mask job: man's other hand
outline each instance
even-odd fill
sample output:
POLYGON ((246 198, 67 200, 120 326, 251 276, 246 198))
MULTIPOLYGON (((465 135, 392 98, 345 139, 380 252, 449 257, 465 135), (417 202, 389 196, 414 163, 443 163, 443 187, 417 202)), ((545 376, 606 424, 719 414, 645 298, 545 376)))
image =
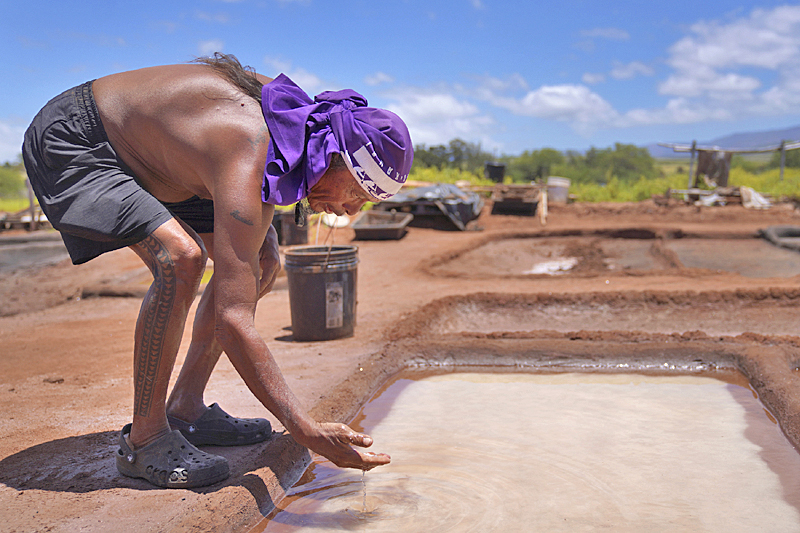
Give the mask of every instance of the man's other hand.
POLYGON ((259 251, 259 263, 261 271, 261 275, 259 287, 259 298, 270 292, 277 278, 281 268, 278 241, 278 236, 275 227, 270 225, 264 241, 259 251))

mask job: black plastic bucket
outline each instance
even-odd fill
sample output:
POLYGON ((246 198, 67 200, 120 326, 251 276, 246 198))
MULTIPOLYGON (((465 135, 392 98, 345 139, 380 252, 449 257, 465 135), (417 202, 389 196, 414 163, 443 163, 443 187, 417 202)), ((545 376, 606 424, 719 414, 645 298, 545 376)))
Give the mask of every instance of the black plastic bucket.
POLYGON ((272 224, 276 229, 280 245, 300 245, 308 243, 308 227, 298 227, 295 222, 294 212, 275 212, 272 224))
POLYGON ((291 313, 293 340, 298 341, 316 341, 329 340, 352 336, 356 322, 356 297, 358 250, 357 246, 343 245, 329 246, 298 246, 285 250, 285 269, 287 273, 291 313))

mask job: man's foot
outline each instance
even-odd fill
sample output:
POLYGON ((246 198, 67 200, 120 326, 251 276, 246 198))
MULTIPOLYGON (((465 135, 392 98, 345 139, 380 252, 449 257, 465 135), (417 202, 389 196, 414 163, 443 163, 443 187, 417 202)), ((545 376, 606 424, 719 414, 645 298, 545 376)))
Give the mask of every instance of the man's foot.
POLYGON ((272 436, 271 423, 265 419, 246 419, 233 417, 224 412, 215 402, 202 416, 192 423, 187 422, 168 415, 168 422, 173 430, 179 430, 188 441, 196 446, 206 445, 227 446, 246 445, 258 443, 268 439, 272 436))
POLYGON ((226 479, 229 474, 229 466, 225 458, 200 451, 187 441, 179 431, 174 431, 139 449, 134 451, 127 440, 132 424, 128 424, 121 430, 116 461, 118 471, 125 476, 144 479, 156 486, 166 488, 190 488, 210 485, 226 479))

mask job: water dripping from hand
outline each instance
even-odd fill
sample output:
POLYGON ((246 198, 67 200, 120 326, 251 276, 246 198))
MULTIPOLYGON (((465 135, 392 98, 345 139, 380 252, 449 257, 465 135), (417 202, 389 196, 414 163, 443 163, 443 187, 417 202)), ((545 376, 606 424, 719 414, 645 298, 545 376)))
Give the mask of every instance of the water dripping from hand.
POLYGON ((362 470, 362 491, 363 495, 362 508, 362 513, 366 513, 367 511, 366 500, 366 485, 365 478, 366 470, 362 470))

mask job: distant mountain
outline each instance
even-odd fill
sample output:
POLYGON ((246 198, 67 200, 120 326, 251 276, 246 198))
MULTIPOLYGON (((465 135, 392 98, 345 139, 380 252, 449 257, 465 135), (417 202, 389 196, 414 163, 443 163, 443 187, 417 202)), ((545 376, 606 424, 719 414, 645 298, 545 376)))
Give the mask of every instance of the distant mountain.
MULTIPOLYGON (((800 140, 800 126, 785 129, 755 132, 737 133, 706 141, 697 141, 698 146, 717 146, 724 149, 755 149, 779 145, 782 140, 800 140)), ((656 143, 645 146, 653 158, 686 158, 690 157, 689 153, 682 153, 674 152, 671 148, 660 146, 656 143)), ((690 144, 690 140, 680 144, 690 144)))
POLYGON ((759 132, 739 133, 726 136, 710 141, 710 144, 724 148, 741 148, 750 149, 754 148, 767 147, 780 144, 783 140, 792 141, 800 140, 800 125, 792 128, 759 132))

